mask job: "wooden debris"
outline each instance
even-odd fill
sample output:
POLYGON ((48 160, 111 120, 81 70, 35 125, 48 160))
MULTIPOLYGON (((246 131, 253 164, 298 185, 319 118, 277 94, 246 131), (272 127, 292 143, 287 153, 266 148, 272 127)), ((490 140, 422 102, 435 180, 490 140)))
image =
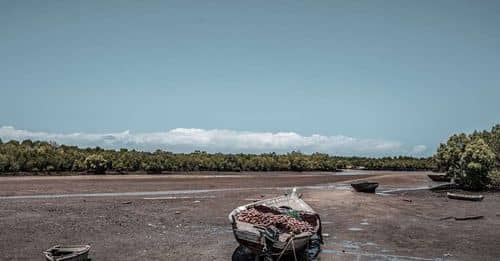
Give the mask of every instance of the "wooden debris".
POLYGON ((484 216, 480 215, 476 216, 472 216, 460 217, 455 217, 455 220, 461 221, 464 220, 475 220, 484 218, 484 216))
POLYGON ((457 221, 470 220, 475 220, 484 218, 484 216, 480 215, 476 215, 478 216, 471 216, 459 217, 449 216, 438 219, 441 221, 446 220, 453 219, 457 221))

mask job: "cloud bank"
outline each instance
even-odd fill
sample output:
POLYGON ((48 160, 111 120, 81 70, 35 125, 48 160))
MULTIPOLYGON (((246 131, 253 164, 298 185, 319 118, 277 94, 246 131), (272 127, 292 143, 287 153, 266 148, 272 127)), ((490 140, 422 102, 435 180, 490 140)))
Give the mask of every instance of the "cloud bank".
POLYGON ((60 144, 75 145, 82 147, 93 147, 98 146, 113 149, 125 148, 152 151, 160 149, 176 152, 190 152, 196 150, 203 150, 209 152, 238 153, 288 152, 293 150, 307 153, 320 152, 338 155, 379 156, 396 155, 408 155, 419 156, 424 154, 427 149, 425 145, 406 146, 399 142, 373 139, 360 139, 341 135, 325 136, 315 134, 310 136, 303 136, 294 132, 257 132, 216 129, 209 130, 190 128, 178 128, 169 130, 165 132, 135 133, 128 131, 116 133, 71 133, 67 134, 40 132, 17 129, 13 127, 5 126, 0 128, 0 137, 3 141, 14 140, 21 141, 25 139, 49 141, 53 141, 60 144))

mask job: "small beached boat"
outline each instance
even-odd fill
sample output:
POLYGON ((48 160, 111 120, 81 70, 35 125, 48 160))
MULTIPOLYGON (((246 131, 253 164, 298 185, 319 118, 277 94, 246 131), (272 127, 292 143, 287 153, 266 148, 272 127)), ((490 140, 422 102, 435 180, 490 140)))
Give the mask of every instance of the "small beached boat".
POLYGON ((352 183, 351 185, 357 192, 374 193, 379 184, 376 182, 372 182, 362 181, 364 182, 352 183))
POLYGON ((305 202, 298 196, 295 187, 291 194, 274 198, 262 200, 249 204, 241 206, 231 211, 228 217, 232 225, 234 235, 239 244, 252 252, 257 257, 264 257, 264 260, 272 260, 271 257, 281 255, 287 255, 305 250, 310 243, 312 237, 318 238, 321 242, 321 223, 319 215, 305 202), (273 213, 277 210, 284 213, 293 212, 298 219, 308 223, 312 227, 312 231, 308 231, 295 234, 291 232, 287 232, 279 231, 270 227, 266 227, 245 222, 238 220, 238 215, 243 212, 255 208, 262 212, 273 213))
POLYGON ((428 174, 427 176, 432 180, 438 182, 450 182, 451 180, 452 179, 445 174, 428 174))
POLYGON ((50 261, 85 261, 89 260, 88 255, 90 249, 90 245, 67 246, 56 245, 43 252, 44 256, 45 256, 45 260, 50 261))
POLYGON ((461 200, 476 201, 480 201, 484 199, 484 196, 482 195, 470 195, 453 193, 447 192, 447 197, 451 199, 461 200))

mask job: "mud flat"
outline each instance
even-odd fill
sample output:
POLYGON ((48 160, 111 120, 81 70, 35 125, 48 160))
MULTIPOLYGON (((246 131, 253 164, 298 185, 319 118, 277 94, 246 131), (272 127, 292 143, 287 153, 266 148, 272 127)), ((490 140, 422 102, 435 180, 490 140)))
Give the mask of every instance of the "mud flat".
POLYGON ((421 190, 382 195, 355 193, 346 186, 351 180, 368 179, 380 182, 380 190, 400 188, 412 188, 433 185, 424 172, 366 172, 351 175, 327 173, 222 173, 158 176, 143 175, 123 176, 20 177, 0 178, 0 249, 1 260, 41 260, 41 250, 58 243, 87 243, 92 245, 91 256, 94 260, 228 260, 236 246, 227 217, 228 212, 236 206, 265 197, 272 197, 282 194, 290 187, 299 186, 305 200, 321 214, 324 233, 328 234, 321 256, 322 260, 496 260, 500 255, 500 208, 500 193, 486 193, 483 202, 464 202, 447 199, 445 194, 421 190), (466 216, 483 215, 484 219, 461 221, 443 218, 451 216, 466 216))

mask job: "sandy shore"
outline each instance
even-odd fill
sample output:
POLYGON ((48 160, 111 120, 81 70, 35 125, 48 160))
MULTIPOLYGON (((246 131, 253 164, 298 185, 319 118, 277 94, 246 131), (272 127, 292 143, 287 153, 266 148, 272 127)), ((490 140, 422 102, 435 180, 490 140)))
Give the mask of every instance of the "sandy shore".
POLYGON ((305 200, 321 214, 326 237, 321 260, 496 260, 500 255, 500 208, 500 193, 487 193, 483 202, 461 202, 447 199, 444 194, 425 191, 404 192, 388 196, 356 193, 342 185, 354 180, 366 178, 380 182, 380 191, 396 188, 414 188, 433 184, 423 172, 368 172, 339 173, 199 173, 187 175, 152 176, 148 175, 116 176, 24 177, 0 177, 0 252, 5 260, 39 260, 43 249, 58 243, 87 243, 92 245, 91 257, 96 260, 228 260, 236 246, 227 217, 228 212, 235 207, 263 197, 273 197, 284 193, 287 187, 300 186, 305 200), (457 221, 443 218, 450 216, 464 216, 469 215, 485 215, 481 220, 457 221))

